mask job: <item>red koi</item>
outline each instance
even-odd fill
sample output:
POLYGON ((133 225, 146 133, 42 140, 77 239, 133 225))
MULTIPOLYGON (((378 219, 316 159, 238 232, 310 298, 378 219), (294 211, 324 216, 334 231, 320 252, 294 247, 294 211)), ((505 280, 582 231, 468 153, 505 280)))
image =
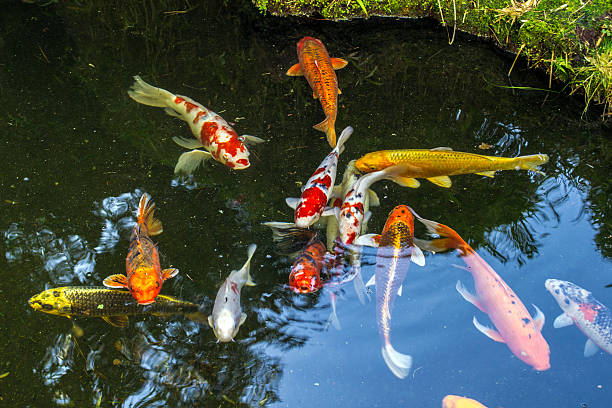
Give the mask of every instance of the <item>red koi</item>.
POLYGON ((163 232, 162 223, 154 217, 155 205, 149 195, 145 193, 141 198, 138 209, 137 222, 132 231, 129 250, 126 259, 126 275, 118 274, 109 276, 102 281, 107 288, 128 288, 133 297, 142 305, 153 303, 160 291, 164 281, 173 277, 178 273, 178 269, 172 268, 161 270, 158 249, 150 238, 163 232))
POLYGON ((334 70, 343 68, 349 63, 345 60, 340 58, 330 58, 328 53, 325 47, 321 41, 312 37, 304 37, 297 44, 298 63, 289 68, 286 74, 290 76, 304 76, 313 90, 313 97, 319 99, 326 116, 325 120, 313 127, 320 131, 325 132, 328 142, 332 148, 336 146, 336 141, 335 122, 337 114, 337 104, 338 94, 341 94, 338 84, 337 78, 334 70))

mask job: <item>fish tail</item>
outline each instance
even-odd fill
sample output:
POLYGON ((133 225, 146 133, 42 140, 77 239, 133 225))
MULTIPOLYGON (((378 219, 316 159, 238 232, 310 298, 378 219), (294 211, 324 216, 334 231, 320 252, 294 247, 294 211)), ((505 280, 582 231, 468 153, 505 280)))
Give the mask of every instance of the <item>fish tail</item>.
POLYGON ((336 148, 336 139, 335 128, 331 122, 331 116, 327 115, 325 119, 321 122, 312 127, 317 130, 325 133, 327 138, 328 142, 332 148, 336 148), (333 136, 333 141, 332 139, 333 136))
POLYGON ((316 233, 314 231, 297 227, 295 224, 286 222, 265 222, 264 225, 272 229, 273 235, 273 240, 277 246, 279 252, 283 254, 290 254, 301 250, 310 240, 316 233))
POLYGON ((141 232, 146 232, 147 235, 154 236, 162 233, 163 231, 162 223, 158 219, 154 218, 155 205, 148 193, 144 193, 141 198, 138 209, 137 224, 141 232))
POLYGON ((341 154, 344 149, 344 145, 348 139, 352 134, 354 129, 350 126, 347 126, 342 132, 338 140, 338 141, 336 145, 335 136, 335 130, 333 130, 334 138, 334 144, 333 144, 338 150, 341 154))
POLYGON ((387 341, 381 350, 383 358, 385 362, 394 375, 401 379, 405 378, 408 374, 412 364, 412 356, 404 354, 398 352, 392 347, 391 343, 387 341))
POLYGON ((256 284, 254 283, 250 274, 250 265, 251 259, 257 247, 257 245, 253 243, 249 247, 247 251, 248 255, 248 258, 243 267, 243 269, 246 269, 246 274, 247 280, 245 284, 248 286, 255 286, 256 284))
POLYGON ((175 96, 167 90, 155 87, 147 83, 138 76, 134 76, 134 82, 128 92, 128 94, 131 98, 139 103, 150 106, 161 107, 165 107, 172 106, 171 102, 175 96))
POLYGON ((456 249, 462 247, 465 243, 461 237, 452 228, 440 223, 422 218, 413 212, 417 220, 424 224, 430 234, 445 237, 440 239, 435 239, 431 241, 418 240, 417 244, 421 249, 425 249, 434 252, 442 252, 451 249, 456 249))
POLYGON ((526 170, 532 171, 540 174, 545 175, 540 169, 539 166, 548 163, 549 159, 548 155, 544 154, 536 154, 534 155, 522 156, 516 157, 517 167, 521 169, 526 170))

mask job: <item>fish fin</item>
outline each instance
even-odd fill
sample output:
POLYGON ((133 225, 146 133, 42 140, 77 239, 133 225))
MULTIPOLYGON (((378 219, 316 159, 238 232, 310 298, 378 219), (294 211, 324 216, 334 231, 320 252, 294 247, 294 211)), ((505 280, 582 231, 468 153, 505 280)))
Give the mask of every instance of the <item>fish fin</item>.
POLYGON ((435 253, 439 253, 444 252, 449 250, 447 243, 449 239, 443 238, 431 240, 424 240, 416 238, 414 240, 415 245, 423 250, 429 251, 435 253))
POLYGON ((380 200, 376 192, 371 189, 368 189, 367 192, 369 200, 369 206, 372 207, 376 206, 380 206, 380 200))
POLYGON ((381 236, 380 234, 367 234, 365 235, 361 235, 353 242, 357 245, 369 246, 374 247, 378 247, 381 236))
POLYGON ((191 139, 180 137, 176 137, 176 136, 171 139, 175 142, 175 143, 182 147, 189 149, 196 149, 204 147, 202 143, 199 140, 191 138, 191 139))
POLYGON ((553 327, 556 328, 561 328, 569 326, 575 323, 573 321, 568 315, 564 314, 566 313, 561 313, 560 315, 556 317, 553 323, 553 327))
POLYGON ((461 295, 464 299, 475 306, 480 310, 485 313, 487 313, 477 297, 467 290, 467 289, 462 283, 459 279, 456 285, 456 289, 461 295))
MULTIPOLYGON (((339 138, 338 139, 337 145, 340 145, 342 149, 343 147, 346 142, 352 134, 354 130, 351 126, 348 126, 343 129, 339 138)), ((334 143, 335 141, 335 129, 334 131, 334 143)), ((333 144, 336 145, 336 143, 333 144)))
POLYGON ((514 158, 517 162, 518 166, 517 167, 521 169, 526 170, 532 171, 540 174, 545 175, 539 168, 540 165, 547 163, 549 159, 548 155, 544 154, 534 154, 536 155, 521 156, 514 158))
POLYGON ((164 112, 169 115, 174 117, 181 118, 182 120, 181 114, 174 109, 170 107, 166 107, 165 109, 164 107, 164 112))
POLYGON ((298 228, 294 223, 280 222, 265 222, 264 225, 272 229, 274 243, 277 245, 277 250, 283 254, 289 254, 301 250, 315 234, 315 232, 309 229, 298 228))
POLYGON ((210 159, 213 156, 208 152, 196 149, 190 152, 186 152, 182 154, 179 158, 174 170, 175 175, 179 173, 192 174, 196 170, 203 161, 210 159))
POLYGON ((126 327, 127 326, 129 321, 128 316, 122 315, 117 315, 115 316, 103 316, 102 319, 109 324, 115 327, 122 328, 126 327))
POLYGON ((397 176, 393 176, 389 177, 389 181, 390 180, 401 186, 405 187, 414 188, 419 188, 421 184, 417 179, 409 177, 399 176, 401 175, 395 175, 397 176))
POLYGON ((533 319, 533 321, 538 330, 538 331, 542 331, 542 329, 545 323, 545 316, 541 310, 534 304, 532 304, 536 311, 536 315, 533 319))
POLYGON ((137 223, 141 226, 145 226, 146 230, 146 234, 150 236, 154 236, 162 233, 163 231, 162 223, 158 219, 154 218, 155 205, 151 198, 149 194, 144 193, 141 198, 138 209, 137 216, 137 223))
POLYGON ((318 97, 317 92, 316 94, 316 90, 313 89, 313 99, 317 99, 318 97))
POLYGON ((395 350, 390 343, 386 343, 382 348, 381 352, 384 360, 388 367, 394 375, 401 379, 405 378, 408 374, 412 364, 412 356, 400 353, 395 350))
POLYGON ((128 91, 128 95, 137 102, 145 105, 159 107, 167 107, 174 98, 173 94, 166 90, 152 86, 144 81, 138 76, 133 76, 135 81, 128 91))
POLYGON ((403 293, 403 287, 404 286, 400 285, 397 291, 397 295, 401 297, 403 293))
POLYGON ((209 315, 207 319, 209 326, 214 329, 214 323, 213 316, 211 315, 209 315))
POLYGON ((364 217, 362 221, 362 225, 361 232, 363 234, 365 234, 365 230, 367 229, 367 224, 371 218, 372 214, 372 212, 371 211, 367 211, 364 215, 364 217))
POLYGON ((179 272, 180 271, 176 268, 168 268, 163 270, 162 271, 162 277, 163 281, 165 281, 176 276, 179 272))
POLYGON ((266 142, 266 140, 252 135, 246 135, 246 134, 241 136, 243 140, 243 144, 244 143, 248 145, 252 145, 266 142))
POLYGON ((505 341, 501 336, 499 332, 493 329, 483 325, 479 323, 475 316, 473 318, 473 323, 474 325, 477 329, 488 337, 497 342, 504 343, 505 343, 505 341))
MULTIPOLYGON (((356 272, 355 277, 353 280, 354 288, 358 298, 361 304, 365 304, 366 303, 365 299, 364 294, 368 297, 368 301, 370 300, 369 295, 367 292, 362 276, 360 267, 357 267, 359 268, 356 272)), ((357 268, 356 266, 353 266, 353 268, 357 268)))
POLYGON ((439 176, 435 177, 427 178, 427 180, 436 185, 441 186, 439 187, 450 188, 452 184, 452 183, 449 177, 447 176, 439 176))
POLYGON ((126 288, 128 287, 128 283, 127 276, 122 274, 116 274, 108 276, 104 279, 103 284, 105 286, 109 288, 126 288))
POLYGON ((336 330, 341 330, 342 328, 336 312, 336 297, 334 293, 330 292, 331 312, 325 327, 325 328, 329 327, 330 322, 336 330))
POLYGON ((291 197, 289 197, 285 199, 286 204, 290 207, 295 210, 297 207, 299 203, 300 198, 291 197))
POLYGON ((335 216, 335 211, 337 207, 325 207, 321 215, 321 217, 324 217, 335 216))
POLYGON ((485 171, 483 172, 475 173, 475 174, 492 178, 494 178, 495 174, 495 171, 485 171))
POLYGON ((340 88, 338 88, 338 94, 342 94, 342 92, 340 88))
POLYGON ((594 355, 599 351, 599 348, 590 338, 586 341, 584 349, 584 357, 590 357, 594 355))
POLYGON ((450 147, 438 147, 429 149, 431 151, 452 151, 454 150, 450 147))
MULTIPOLYGON (((324 132, 327 132, 329 125, 330 116, 328 114, 325 119, 321 122, 313 126, 314 129, 324 132)), ((314 96, 316 99, 316 94, 314 96)))
POLYGON ((244 313, 241 313, 240 321, 239 322, 239 326, 238 324, 239 328, 246 320, 247 316, 247 314, 243 312, 244 313))
POLYGON ((471 273, 471 271, 468 267, 460 265, 455 264, 451 264, 451 266, 471 273))
POLYGON ((295 64, 287 70, 286 75, 289 76, 303 76, 303 72, 299 63, 297 63, 295 64))
POLYGON ((425 258, 423 253, 419 247, 418 246, 414 246, 412 247, 411 262, 412 262, 420 266, 424 266, 425 264, 425 258))
POLYGON ((247 253, 248 257, 247 260, 243 266, 243 269, 246 269, 247 273, 247 280, 245 284, 245 285, 250 286, 256 286, 256 285, 253 281, 250 272, 250 265, 251 259, 257 248, 257 244, 253 243, 248 247, 247 253))
POLYGON ((341 58, 333 57, 331 59, 330 57, 331 63, 331 64, 334 70, 341 69, 345 67, 348 63, 348 61, 341 58))
POLYGON ((375 286, 376 285, 375 280, 375 275, 376 277, 375 273, 367 282, 365 285, 367 287, 371 286, 375 286))

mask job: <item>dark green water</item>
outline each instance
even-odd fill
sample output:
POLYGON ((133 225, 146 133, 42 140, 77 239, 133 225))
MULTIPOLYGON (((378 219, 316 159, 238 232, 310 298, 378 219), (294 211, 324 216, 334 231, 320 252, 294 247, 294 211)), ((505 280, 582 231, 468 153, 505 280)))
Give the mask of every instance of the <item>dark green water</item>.
POLYGON ((585 337, 574 327, 556 331, 550 323, 561 311, 543 287, 545 278, 568 279, 590 290, 602 302, 612 307, 612 284, 610 204, 611 143, 609 134, 595 119, 581 118, 581 101, 555 93, 506 89, 509 85, 545 88, 548 80, 515 66, 510 83, 506 75, 513 62, 477 40, 461 37, 449 47, 446 32, 424 23, 375 19, 340 23, 263 17, 243 2, 180 2, 80 1, 42 7, 12 2, 0 13, 0 160, 0 229, 2 233, 0 265, 0 376, 0 406, 152 406, 405 406, 438 407, 444 394, 470 395, 489 406, 605 407, 612 397, 611 357, 603 352, 587 360, 581 355, 585 337), (369 230, 379 233, 391 208, 406 203, 423 216, 453 226, 529 305, 534 302, 548 317, 543 333, 551 348, 551 370, 538 373, 472 327, 472 315, 487 320, 453 289, 458 278, 471 288, 471 277, 451 265, 461 263, 453 254, 428 256, 425 268, 412 266, 394 310, 393 330, 396 347, 413 355, 414 371, 403 381, 392 376, 381 358, 373 302, 361 305, 349 283, 337 306, 343 330, 324 329, 331 305, 326 292, 297 296, 284 287, 292 260, 277 255, 263 221, 290 221, 292 215, 283 198, 295 195, 330 150, 321 133, 311 128, 324 116, 305 79, 283 75, 297 60, 295 43, 306 34, 322 39, 331 55, 348 59, 350 65, 336 73, 342 91, 336 129, 351 125, 356 129, 340 159, 339 170, 351 159, 377 149, 451 147, 455 150, 505 156, 547 153, 546 176, 509 171, 490 179, 474 175, 453 177, 453 187, 445 190, 424 181, 417 191, 382 182, 374 186, 383 203, 374 210, 369 230), (233 344, 217 344, 210 329, 181 317, 132 316, 129 327, 120 330, 97 319, 76 319, 85 334, 75 337, 69 320, 32 311, 26 299, 47 288, 66 285, 100 285, 106 275, 123 272, 129 240, 131 213, 145 190, 155 199, 165 232, 157 238, 163 265, 179 267, 181 274, 164 284, 163 293, 202 303, 210 312, 217 289, 230 271, 243 265, 249 243, 257 243, 252 273, 257 286, 243 290, 242 305, 248 317, 233 344), (134 75, 173 92, 189 96, 233 122, 235 130, 268 140, 252 149, 252 167, 237 173, 210 161, 189 180, 176 179, 172 169, 182 150, 170 138, 190 135, 187 125, 157 109, 136 104, 126 94, 134 75), (483 143, 493 146, 487 151, 477 149, 483 143))

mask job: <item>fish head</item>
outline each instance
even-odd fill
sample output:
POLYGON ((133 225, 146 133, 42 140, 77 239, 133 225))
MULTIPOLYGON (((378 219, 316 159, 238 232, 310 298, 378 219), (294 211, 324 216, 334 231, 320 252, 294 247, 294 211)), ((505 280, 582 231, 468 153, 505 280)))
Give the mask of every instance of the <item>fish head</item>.
POLYGON ((325 48, 323 44, 320 40, 313 37, 308 36, 304 36, 306 37, 301 38, 297 44, 297 51, 299 55, 302 52, 306 49, 312 46, 317 47, 321 47, 325 48))
POLYGON ((236 132, 232 129, 221 128, 217 132, 218 147, 217 154, 219 161, 229 167, 235 170, 240 170, 248 168, 250 164, 249 158, 250 154, 244 143, 244 138, 241 136, 237 136, 236 132))
POLYGON ((72 310, 70 302, 65 295, 63 288, 53 288, 55 289, 50 289, 33 296, 28 300, 28 304, 35 310, 50 314, 57 315, 69 316, 72 310))
POLYGON ((234 318, 231 313, 227 310, 222 310, 218 315, 213 318, 212 328, 215 335, 217 339, 221 342, 228 342, 232 341, 238 330, 238 326, 234 318))
POLYGON ((455 395, 448 395, 443 398, 442 403, 442 408, 487 408, 477 401, 472 399, 455 395))
POLYGON ((144 305, 149 304, 154 302, 161 289, 163 281, 160 270, 155 267, 142 267, 139 268, 128 276, 128 288, 133 297, 137 300, 139 304, 144 305))
POLYGON ((339 221, 339 225, 340 239, 342 243, 347 244, 352 244, 356 239, 361 228, 361 221, 358 217, 359 215, 350 209, 345 207, 340 213, 339 221))
POLYGON ((378 151, 369 153, 363 156, 356 161, 355 165, 360 172, 366 173, 381 170, 394 164, 396 164, 388 159, 385 151, 378 151))
POLYGON ((570 282, 556 279, 548 279, 544 282, 546 288, 556 300, 560 307, 565 312, 570 312, 581 304, 589 302, 592 297, 591 292, 588 291, 570 282))
POLYGON ((414 219, 413 214, 411 208, 405 205, 398 205, 390 212, 387 218, 385 225, 383 229, 383 234, 398 224, 406 225, 409 229, 407 232, 412 236, 414 236, 414 219))

